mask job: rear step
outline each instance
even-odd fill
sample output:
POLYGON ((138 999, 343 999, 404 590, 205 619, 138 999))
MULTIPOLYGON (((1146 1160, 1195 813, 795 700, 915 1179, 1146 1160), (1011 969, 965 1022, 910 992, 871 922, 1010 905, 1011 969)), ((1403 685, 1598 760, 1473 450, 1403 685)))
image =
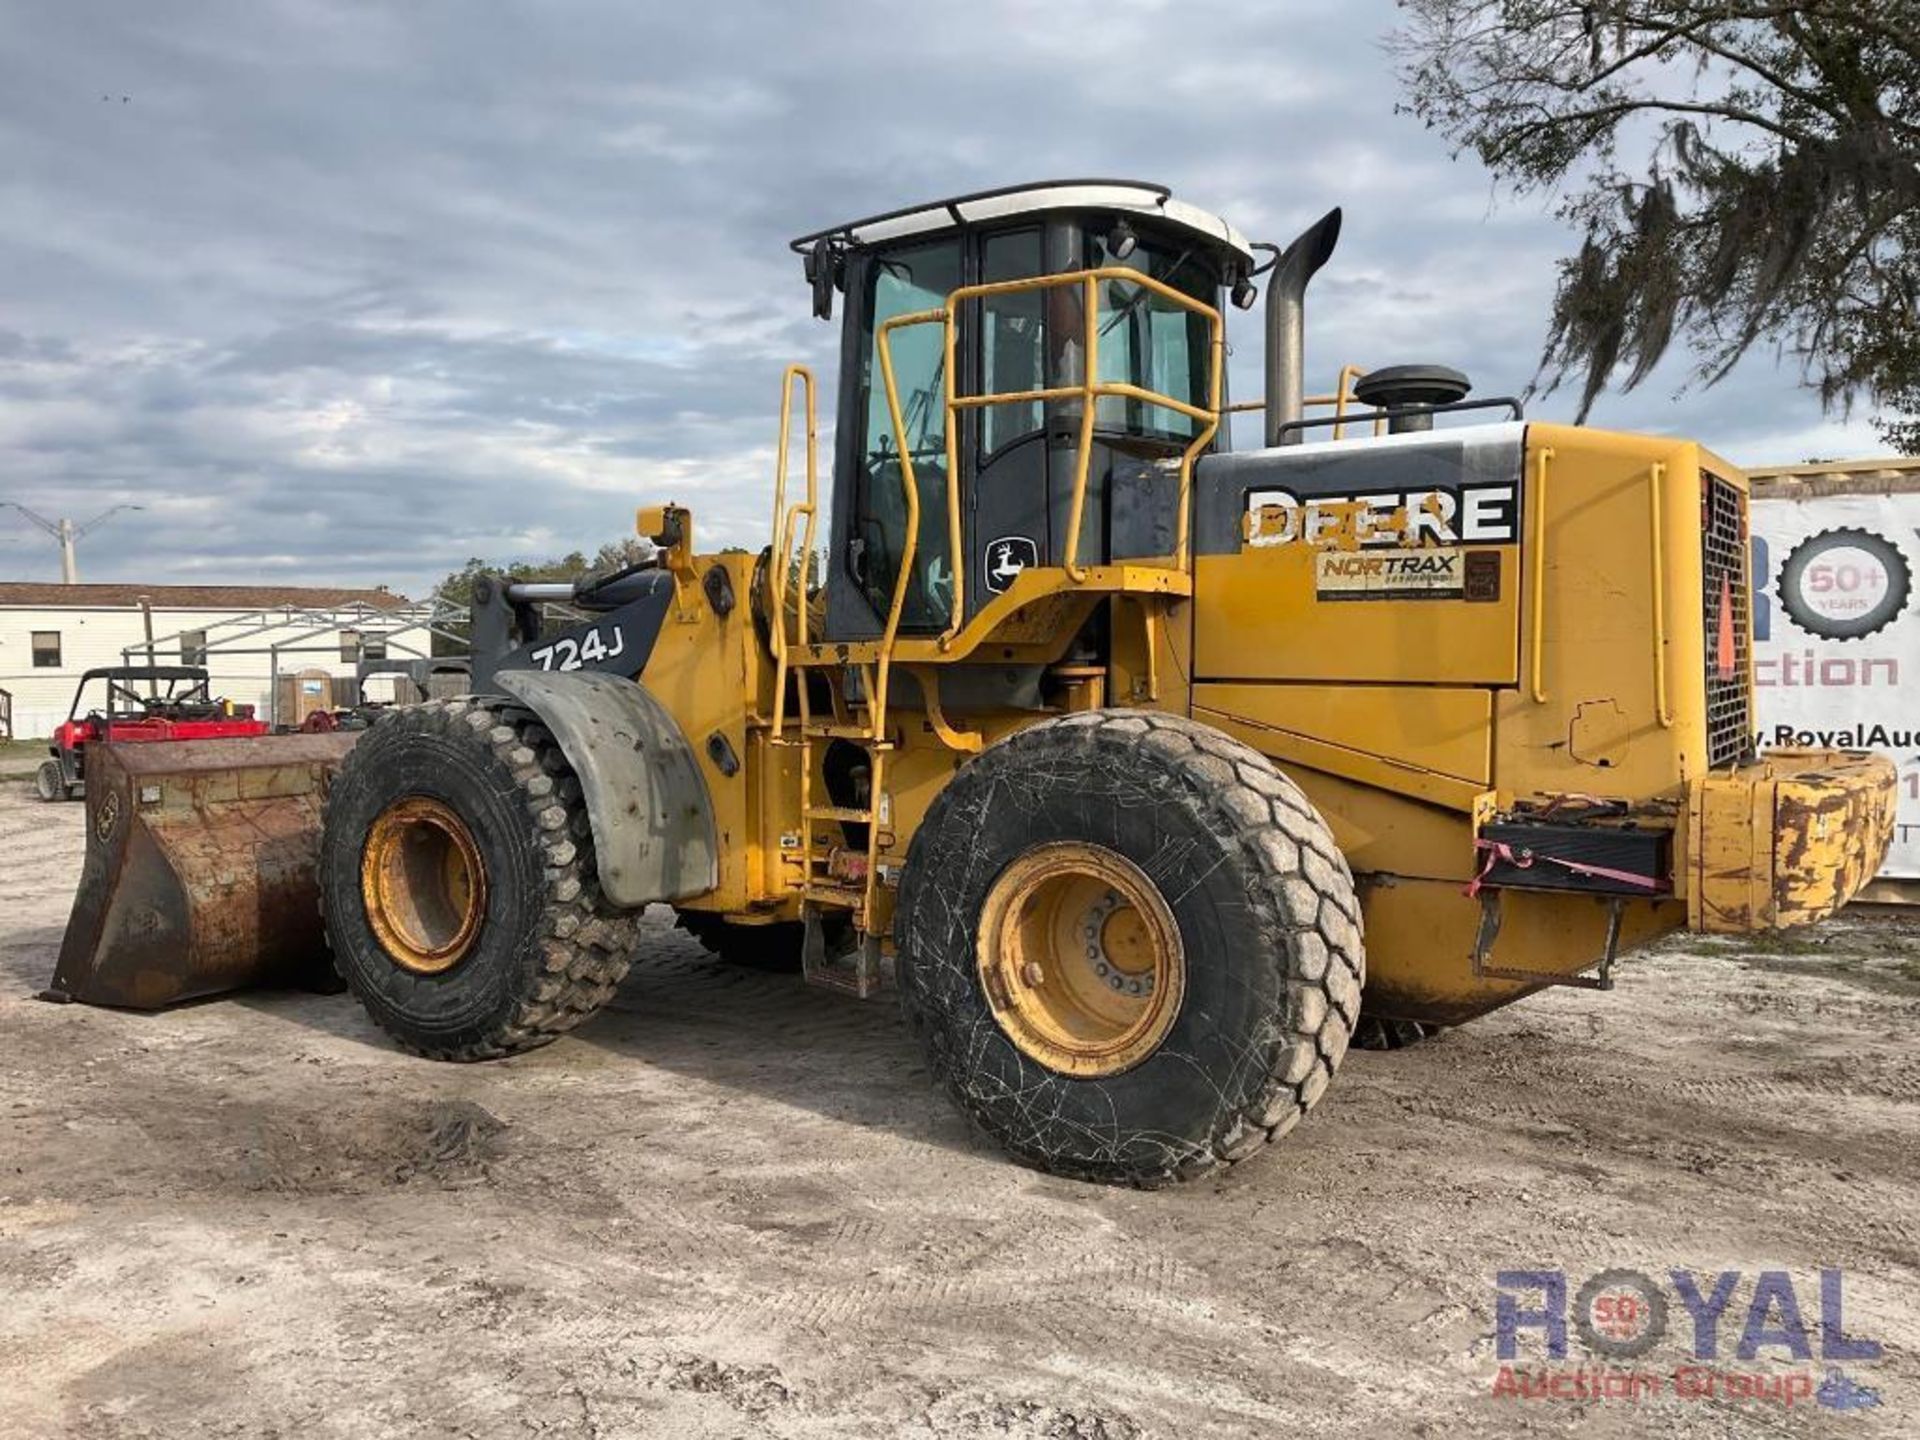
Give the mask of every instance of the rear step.
POLYGON ((833 955, 828 952, 820 909, 812 903, 803 904, 804 932, 802 955, 803 979, 812 985, 849 994, 863 1000, 871 997, 881 988, 884 978, 879 937, 859 930, 853 932, 854 942, 851 949, 833 955))

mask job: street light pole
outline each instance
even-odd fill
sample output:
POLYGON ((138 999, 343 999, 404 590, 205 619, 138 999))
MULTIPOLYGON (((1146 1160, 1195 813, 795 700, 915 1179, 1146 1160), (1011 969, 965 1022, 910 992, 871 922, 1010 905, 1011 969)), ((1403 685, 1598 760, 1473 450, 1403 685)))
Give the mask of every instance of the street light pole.
POLYGON ((61 555, 62 583, 66 585, 78 584, 76 542, 96 529, 114 514, 124 510, 142 510, 143 506, 136 504, 117 504, 77 527, 70 518, 48 519, 19 502, 7 501, 0 504, 17 510, 53 538, 60 545, 61 555))

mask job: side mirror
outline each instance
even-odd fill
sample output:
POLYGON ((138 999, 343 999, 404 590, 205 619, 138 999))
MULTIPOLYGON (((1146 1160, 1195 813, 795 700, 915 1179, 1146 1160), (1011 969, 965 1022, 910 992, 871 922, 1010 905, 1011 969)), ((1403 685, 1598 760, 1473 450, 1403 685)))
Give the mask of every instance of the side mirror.
POLYGON ((814 317, 823 320, 831 319, 833 308, 833 293, 840 280, 841 259, 828 239, 823 237, 815 242, 803 258, 804 273, 812 288, 814 317))

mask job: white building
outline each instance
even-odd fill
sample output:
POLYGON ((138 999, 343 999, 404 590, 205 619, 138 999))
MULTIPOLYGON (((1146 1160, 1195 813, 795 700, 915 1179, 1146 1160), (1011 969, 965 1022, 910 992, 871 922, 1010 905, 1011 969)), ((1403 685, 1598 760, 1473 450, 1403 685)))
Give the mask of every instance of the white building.
POLYGON ((142 585, 0 582, 0 691, 10 695, 13 736, 42 737, 67 718, 82 672, 104 666, 147 663, 146 641, 153 636, 155 663, 205 666, 213 695, 254 706, 261 719, 274 719, 274 678, 312 670, 351 680, 361 657, 401 660, 429 653, 429 607, 385 590, 311 587, 142 585))

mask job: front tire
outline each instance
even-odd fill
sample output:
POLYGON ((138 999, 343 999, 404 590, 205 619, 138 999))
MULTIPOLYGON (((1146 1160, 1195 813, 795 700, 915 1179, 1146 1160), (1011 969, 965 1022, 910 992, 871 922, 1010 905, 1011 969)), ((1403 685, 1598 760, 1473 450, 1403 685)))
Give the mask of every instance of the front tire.
POLYGON ((1266 758, 1215 730, 1183 717, 1121 710, 1090 712, 1037 724, 988 749, 949 782, 914 838, 902 882, 895 923, 902 1005, 935 1073, 970 1119, 1016 1158, 1047 1171, 1100 1181, 1149 1185, 1196 1177, 1248 1157, 1293 1128, 1321 1097, 1346 1051, 1359 1006, 1364 967, 1360 914, 1349 870, 1313 805, 1266 758))
POLYGON ((554 739, 531 710, 508 699, 469 696, 392 711, 357 743, 329 788, 320 861, 322 908, 337 969, 376 1023, 404 1047, 429 1058, 466 1061, 500 1057, 545 1045, 582 1022, 612 997, 635 947, 637 913, 616 909, 600 894, 590 825, 578 781, 554 739))

